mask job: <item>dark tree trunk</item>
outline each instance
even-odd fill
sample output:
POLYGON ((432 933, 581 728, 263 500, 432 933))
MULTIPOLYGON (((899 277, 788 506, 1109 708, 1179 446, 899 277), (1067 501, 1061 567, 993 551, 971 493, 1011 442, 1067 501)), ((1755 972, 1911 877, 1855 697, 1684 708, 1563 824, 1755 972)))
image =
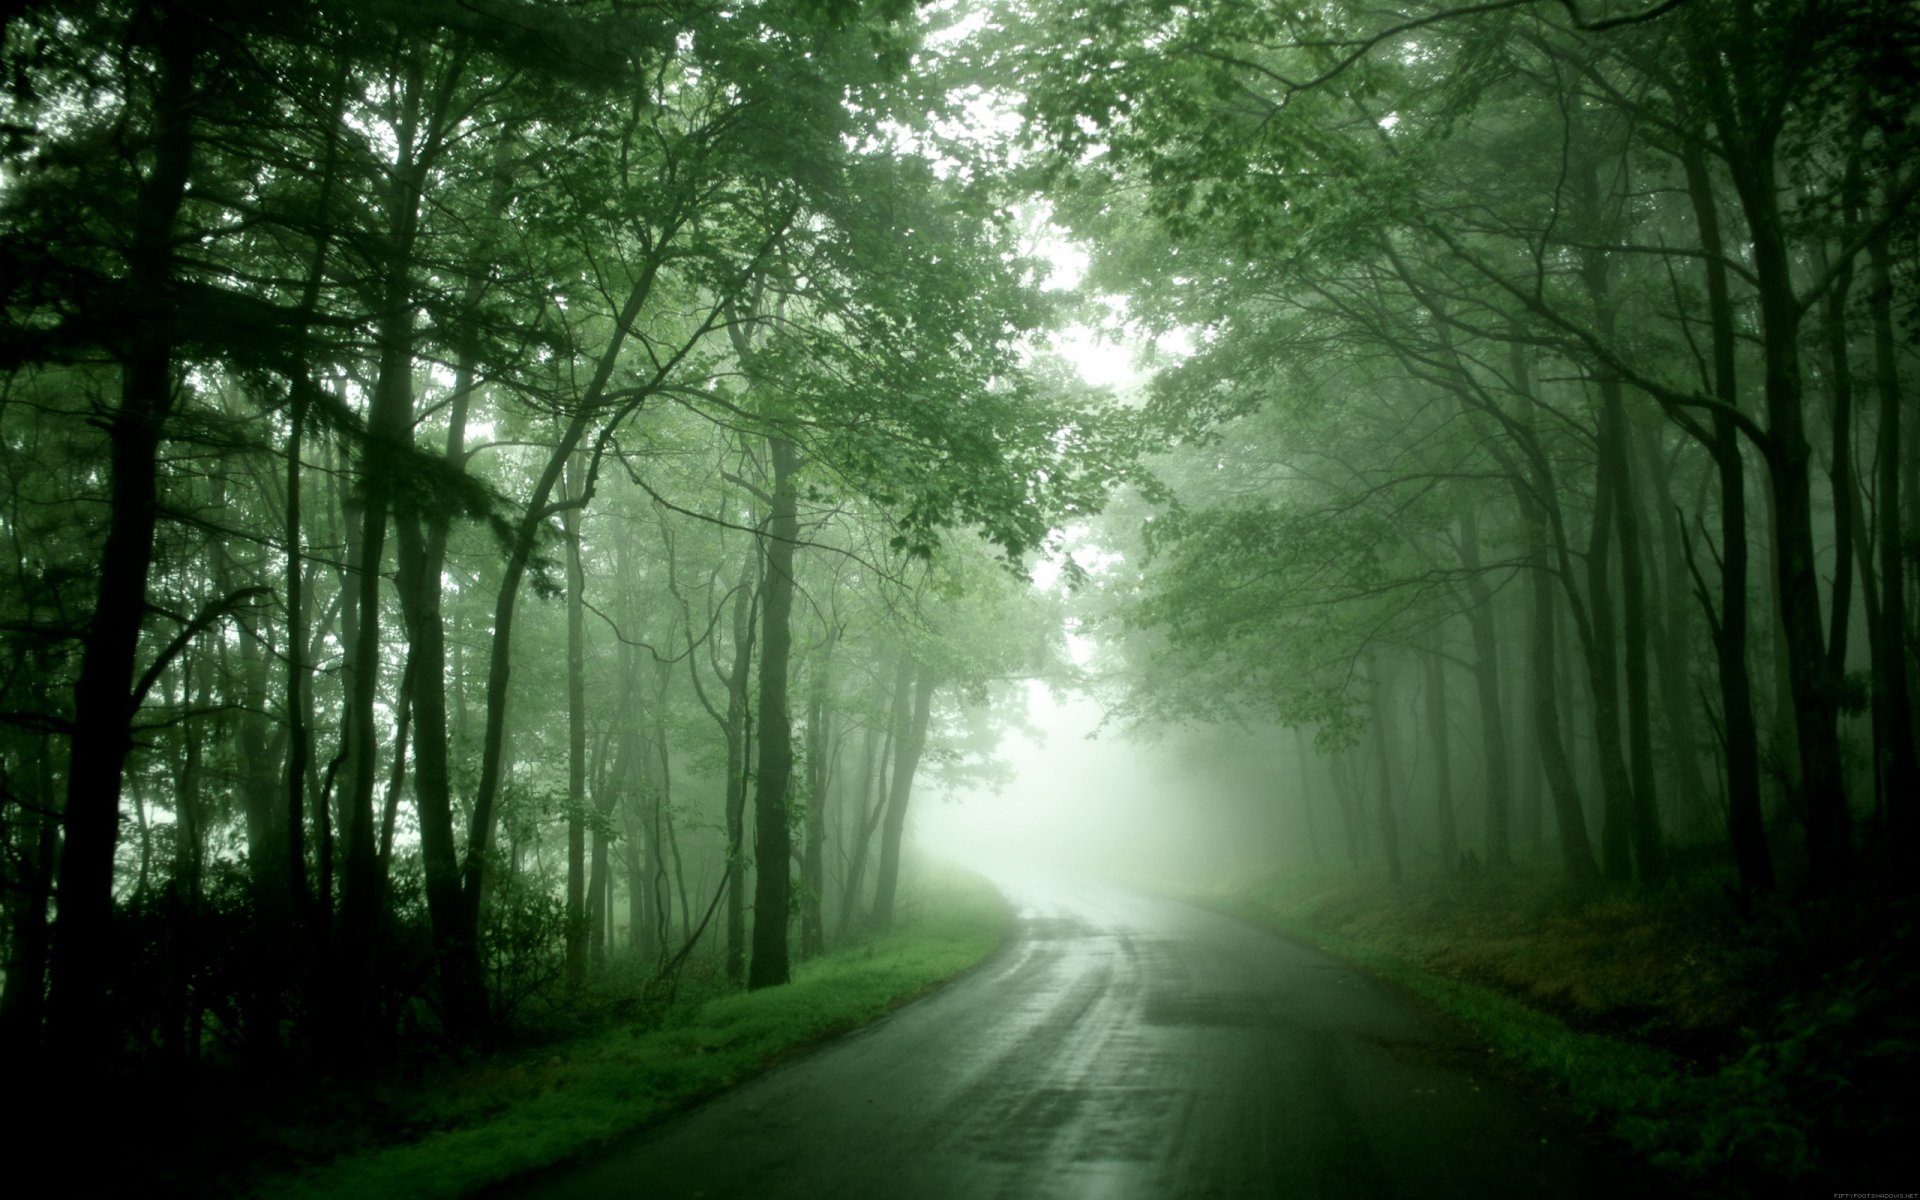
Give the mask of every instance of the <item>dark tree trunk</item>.
POLYGON ((754 615, 758 593, 754 580, 754 564, 760 551, 754 550, 755 559, 742 569, 732 615, 734 657, 727 678, 725 814, 728 843, 727 861, 725 965, 728 984, 737 987, 744 983, 746 959, 745 890, 745 812, 751 743, 749 725, 749 690, 753 657, 754 615))
POLYGON ((672 938, 671 922, 673 907, 667 864, 667 828, 671 773, 666 732, 666 709, 670 664, 660 662, 642 757, 646 764, 641 785, 644 911, 648 922, 645 937, 634 939, 643 959, 664 963, 672 938))
POLYGON ((847 871, 836 938, 843 941, 854 927, 864 899, 863 886, 871 842, 886 809, 888 765, 894 746, 893 731, 905 727, 910 711, 911 663, 903 654, 898 664, 892 691, 891 718, 884 735, 868 730, 867 768, 855 808, 855 825, 851 858, 847 871))
MULTIPOLYGON (((1658 517, 1658 555, 1649 548, 1648 565, 1659 564, 1648 589, 1661 600, 1649 606, 1651 656, 1672 777, 1678 801, 1669 801, 1667 810, 1680 829, 1693 834, 1696 841, 1715 832, 1710 792, 1701 771, 1701 748, 1696 711, 1699 696, 1693 689, 1693 641, 1688 630, 1689 592, 1680 509, 1673 492, 1672 467, 1650 422, 1636 428, 1643 473, 1650 482, 1658 517)), ((1697 509, 1704 508, 1704 481, 1697 509)))
POLYGON ((793 443, 780 435, 767 438, 772 473, 773 493, 766 541, 762 644, 759 698, 759 764, 755 794, 755 891, 753 943, 748 982, 750 991, 785 984, 790 978, 788 931, 791 890, 791 832, 787 815, 793 756, 787 694, 794 582, 792 574, 798 528, 795 476, 799 459, 793 443))
POLYGON ((1869 280, 1868 298, 1875 360, 1875 388, 1879 407, 1875 499, 1880 587, 1880 639, 1871 652, 1878 770, 1887 808, 1887 837, 1893 865, 1891 877, 1909 889, 1914 886, 1914 861, 1920 850, 1916 843, 1916 805, 1920 805, 1920 765, 1916 760, 1916 733, 1912 704, 1907 643, 1908 623, 1905 573, 1913 564, 1902 560, 1907 553, 1905 509, 1912 496, 1903 497, 1903 471, 1915 467, 1913 453, 1902 454, 1902 404, 1892 309, 1893 295, 1891 252, 1885 232, 1868 244, 1869 280))
POLYGON ((1501 699, 1498 644, 1491 592, 1481 573, 1477 516, 1470 508, 1460 516, 1460 550, 1470 602, 1466 612, 1475 650, 1473 670, 1479 707, 1486 766, 1486 850, 1488 867, 1510 866, 1511 760, 1501 699))
POLYGON ((1591 637, 1588 658, 1595 736, 1595 751, 1602 788, 1602 866, 1608 880, 1623 882, 1631 878, 1630 823, 1631 783, 1620 740, 1619 662, 1611 578, 1612 538, 1616 509, 1612 495, 1613 476, 1603 457, 1597 465, 1593 520, 1587 555, 1587 591, 1591 608, 1591 637))
MULTIPOLYGON (((579 531, 581 511, 569 507, 564 516, 566 563, 568 732, 569 759, 567 817, 566 935, 565 942, 566 978, 569 989, 577 990, 585 980, 587 961, 585 906, 587 773, 585 680, 584 579, 579 531)), ((579 493, 577 462, 569 462, 564 485, 569 501, 579 493)))
MULTIPOLYGON (((1717 619, 1703 582, 1700 595, 1708 611, 1715 648, 1721 702, 1729 836, 1743 890, 1750 894, 1771 891, 1775 877, 1765 835, 1760 796, 1759 741, 1747 655, 1748 627, 1748 565, 1747 514, 1743 456, 1732 416, 1715 412, 1710 450, 1717 469, 1720 496, 1721 598, 1717 619)), ((1712 355, 1713 388, 1717 400, 1730 407, 1738 403, 1736 331, 1723 254, 1718 211, 1704 159, 1697 149, 1682 156, 1704 256, 1712 355)))
POLYGON ((895 736, 895 754, 884 819, 881 826, 880 855, 877 866, 875 895, 868 927, 878 933, 892 927, 899 876, 903 832, 914 780, 925 746, 930 717, 930 705, 938 680, 929 668, 922 666, 916 670, 910 723, 895 736))
MULTIPOLYGON (((399 121, 396 125, 397 157, 390 171, 386 238, 378 266, 381 290, 375 335, 378 347, 378 375, 372 391, 360 464, 360 531, 351 580, 357 635, 352 645, 346 720, 346 779, 340 802, 341 837, 344 842, 339 919, 331 968, 330 1049, 342 1062, 365 1060, 375 1049, 370 1043, 373 958, 385 888, 379 869, 373 811, 378 759, 377 710, 382 645, 380 593, 388 526, 405 448, 411 443, 415 325, 413 267, 425 170, 417 152, 423 82, 417 60, 407 63, 399 121)), ((409 635, 419 633, 420 617, 411 613, 409 635)))
MULTIPOLYGON (((1648 626, 1644 553, 1631 450, 1631 426, 1620 379, 1611 372, 1601 372, 1592 380, 1601 398, 1597 443, 1598 471, 1604 482, 1618 553, 1626 717, 1628 786, 1624 794, 1626 831, 1641 882, 1655 883, 1665 876, 1664 851, 1658 808, 1652 746, 1647 650, 1648 626)), ((1582 273, 1600 335, 1611 343, 1616 327, 1609 258, 1600 250, 1583 254, 1582 273)), ((1608 874, 1618 876, 1614 840, 1621 834, 1609 832, 1608 874)), ((1587 191, 1595 190, 1591 168, 1581 176, 1587 191)), ((1602 501, 1596 492, 1596 510, 1602 501)))
MULTIPOLYGON (((9 926, 4 992, 0 992, 0 1052, 19 1068, 33 1062, 41 1032, 46 1000, 45 987, 51 936, 49 912, 59 841, 59 828, 52 748, 46 738, 38 738, 33 753, 34 762, 31 817, 7 813, 7 822, 15 828, 32 830, 15 843, 20 866, 6 891, 9 926)), ((37 701, 35 711, 46 711, 37 680, 30 685, 37 701)))
POLYGON ((1545 520, 1523 489, 1518 489, 1529 532, 1531 619, 1530 687, 1533 729, 1553 806, 1563 869, 1570 880, 1586 885, 1600 876, 1593 856, 1585 814, 1570 757, 1563 742, 1559 684, 1556 675, 1557 639, 1554 582, 1551 577, 1545 520))
POLYGON ((426 896, 440 981, 444 1018, 450 1033, 459 1039, 475 1036, 484 1028, 488 1015, 484 978, 479 958, 477 930, 466 925, 458 850, 454 838, 444 673, 445 643, 440 567, 444 557, 444 528, 423 533, 418 522, 404 519, 397 523, 398 561, 397 585, 408 629, 410 666, 407 675, 415 733, 415 789, 426 896))
MULTIPOLYGON (((1825 651, 1814 540, 1809 446, 1804 428, 1804 404, 1798 342, 1800 306, 1791 289, 1791 265, 1778 224, 1771 155, 1766 156, 1764 180, 1751 179, 1741 188, 1748 213, 1760 299, 1765 390, 1773 452, 1771 459, 1775 520, 1777 586, 1800 767, 1800 807, 1805 816, 1810 888, 1818 893, 1832 892, 1843 883, 1851 857, 1850 819, 1838 745, 1836 687, 1825 651)), ((1736 182, 1751 172, 1735 171, 1736 182)))
POLYGON ((1800 338, 1804 307, 1793 286, 1794 261, 1780 207, 1777 147, 1787 106, 1772 103, 1772 96, 1790 80, 1761 78, 1751 55, 1726 56, 1718 30, 1703 20, 1690 25, 1689 59, 1718 135, 1716 147, 1725 160, 1744 217, 1758 309, 1773 512, 1774 579, 1790 694, 1787 698, 1798 759, 1797 806, 1804 817, 1810 891, 1828 894, 1844 885, 1852 861, 1851 821, 1838 738, 1838 690, 1826 652, 1814 534, 1809 442, 1806 429, 1800 338))
POLYGON ((74 691, 73 722, 48 1005, 50 1041, 76 1078, 95 1079, 119 1038, 111 1019, 113 884, 123 773, 131 745, 134 669, 146 605, 158 514, 158 453, 175 400, 173 285, 175 229, 193 163, 196 48, 191 16, 157 11, 149 27, 156 72, 152 117, 152 161, 135 198, 123 288, 131 312, 124 324, 119 405, 107 419, 110 465, 107 525, 92 614, 81 644, 81 665, 74 691))

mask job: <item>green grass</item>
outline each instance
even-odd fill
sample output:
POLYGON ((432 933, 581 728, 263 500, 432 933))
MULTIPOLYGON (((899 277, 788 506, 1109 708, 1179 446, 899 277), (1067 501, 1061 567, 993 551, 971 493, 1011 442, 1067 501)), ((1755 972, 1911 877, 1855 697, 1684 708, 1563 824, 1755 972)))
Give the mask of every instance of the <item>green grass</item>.
POLYGON ((290 1175, 253 1184, 252 1194, 296 1200, 408 1198, 412 1200, 452 1200, 487 1185, 576 1157, 763 1071, 783 1058, 872 1021, 979 963, 1001 943, 1007 927, 1005 904, 989 884, 975 876, 929 863, 898 931, 799 966, 789 986, 686 1003, 672 1008, 647 1027, 613 1027, 514 1057, 484 1061, 382 1101, 380 1110, 408 1114, 403 1139, 290 1175))
POLYGON ((1844 911, 1784 907, 1740 915, 1710 880, 1649 894, 1628 888, 1569 892, 1550 869, 1413 881, 1395 888, 1365 872, 1313 868, 1188 896, 1320 947, 1412 992, 1469 1026, 1510 1063, 1561 1091, 1586 1117, 1682 1183, 1725 1197, 1857 1186, 1904 1159, 1903 1123, 1919 1040, 1911 915, 1878 913, 1866 928, 1844 911))

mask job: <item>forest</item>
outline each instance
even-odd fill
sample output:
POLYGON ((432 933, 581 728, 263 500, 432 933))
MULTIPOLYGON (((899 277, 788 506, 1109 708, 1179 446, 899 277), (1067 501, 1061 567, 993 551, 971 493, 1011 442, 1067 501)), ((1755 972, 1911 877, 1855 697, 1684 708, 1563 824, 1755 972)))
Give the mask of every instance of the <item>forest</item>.
MULTIPOLYGON (((741 992, 782 994, 801 969, 906 926, 923 810, 1015 783, 1004 753, 1038 688, 1097 698, 1103 739, 1136 738, 1174 768, 1142 847, 1188 821, 1230 850, 1181 886, 1323 863, 1389 906, 1411 888, 1528 886, 1562 904, 1641 904, 1769 949, 1767 999, 1845 977, 1823 1020, 1862 1055, 1844 1119, 1883 1135, 1915 1052, 1916 682, 1920 556, 1920 13, 1900 0, 1524 0, 1381 6, 1338 0, 29 0, 6 8, 0 67, 0 1060, 70 1114, 117 1080, 133 1094, 351 1084, 741 992)), ((1115 833, 1082 797, 1089 845, 1115 833)))

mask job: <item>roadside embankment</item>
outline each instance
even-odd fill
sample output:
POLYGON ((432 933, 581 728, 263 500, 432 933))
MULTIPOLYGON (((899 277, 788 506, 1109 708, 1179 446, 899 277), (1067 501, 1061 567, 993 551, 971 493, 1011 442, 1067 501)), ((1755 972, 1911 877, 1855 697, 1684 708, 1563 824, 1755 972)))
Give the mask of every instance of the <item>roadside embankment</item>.
POLYGON ((903 903, 897 930, 798 965, 792 984, 759 992, 694 995, 554 1040, 431 1070, 410 1081, 388 1083, 333 1102, 333 1125, 291 1123, 253 1133, 290 1163, 275 1174, 235 1182, 234 1191, 289 1200, 454 1199, 525 1173, 575 1158, 717 1093, 829 1038, 868 1024, 980 963, 1002 942, 1008 925, 1005 903, 991 885, 976 875, 930 862, 903 903))
POLYGON ((1721 883, 1700 877, 1652 891, 1629 888, 1570 891, 1549 868, 1521 868, 1412 879, 1396 887, 1366 869, 1312 868, 1186 893, 1189 898, 1321 947, 1415 993, 1477 1030, 1494 1053, 1565 1094, 1581 1112, 1687 1186, 1715 1195, 1777 1195, 1782 1188, 1853 1191, 1913 1188, 1908 1158, 1913 1079, 1920 1076, 1920 982, 1913 906, 1855 900, 1814 904, 1779 900, 1742 909, 1721 883))

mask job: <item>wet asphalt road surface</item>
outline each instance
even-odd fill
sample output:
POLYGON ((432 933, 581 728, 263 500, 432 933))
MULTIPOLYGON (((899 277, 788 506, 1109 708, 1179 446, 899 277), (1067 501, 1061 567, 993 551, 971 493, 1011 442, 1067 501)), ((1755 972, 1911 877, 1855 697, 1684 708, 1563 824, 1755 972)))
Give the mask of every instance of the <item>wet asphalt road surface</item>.
POLYGON ((1544 1198, 1647 1197, 1648 1181, 1623 1169, 1541 1095, 1505 1078, 1482 1042, 1398 992, 1318 952, 1208 911, 1099 883, 1000 878, 1018 916, 1009 944, 980 968, 943 991, 576 1167, 530 1181, 511 1195, 550 1200, 689 1198, 959 1200, 1299 1197, 1544 1198))

